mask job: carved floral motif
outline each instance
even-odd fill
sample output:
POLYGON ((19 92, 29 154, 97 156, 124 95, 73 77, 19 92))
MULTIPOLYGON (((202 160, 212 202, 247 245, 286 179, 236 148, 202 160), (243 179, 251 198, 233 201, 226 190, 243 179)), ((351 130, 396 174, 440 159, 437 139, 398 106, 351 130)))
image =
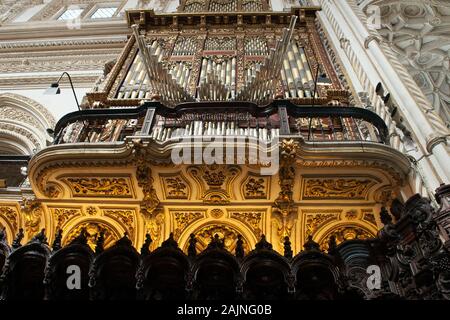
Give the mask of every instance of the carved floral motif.
POLYGON ((375 183, 373 180, 367 179, 362 180, 358 179, 353 179, 338 178, 334 179, 305 179, 303 191, 303 199, 357 199, 361 200, 366 199, 369 190, 375 183))
POLYGON ((68 221, 77 216, 81 216, 81 212, 80 209, 68 208, 56 208, 52 210, 51 209, 56 220, 56 229, 62 228, 68 221))
POLYGON ((128 232, 129 238, 133 238, 135 234, 134 221, 134 214, 135 214, 134 210, 120 210, 106 209, 108 210, 103 210, 104 215, 112 218, 120 222, 125 225, 128 232))
POLYGON ((176 211, 172 213, 174 217, 176 222, 176 229, 174 230, 174 234, 175 238, 178 238, 187 227, 195 221, 196 221, 204 217, 204 213, 203 212, 193 211, 176 211))
POLYGON ((260 178, 253 177, 249 178, 245 185, 244 192, 244 197, 248 199, 265 199, 267 196, 266 190, 267 180, 264 178, 260 178))
POLYGON ((261 235, 261 222, 263 213, 261 212, 249 211, 242 211, 240 212, 234 211, 230 213, 230 218, 238 220, 242 222, 250 228, 255 234, 257 238, 261 235))
POLYGON ((109 196, 130 197, 132 196, 131 189, 129 182, 126 178, 66 178, 73 192, 74 196, 109 196))
POLYGON ((188 195, 187 186, 184 180, 180 177, 164 177, 163 180, 165 185, 166 195, 167 199, 187 199, 188 195))

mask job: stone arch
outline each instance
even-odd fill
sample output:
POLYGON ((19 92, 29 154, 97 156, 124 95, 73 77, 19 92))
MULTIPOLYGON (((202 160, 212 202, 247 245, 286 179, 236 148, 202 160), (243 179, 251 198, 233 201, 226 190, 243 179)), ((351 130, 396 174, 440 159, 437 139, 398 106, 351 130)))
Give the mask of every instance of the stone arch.
POLYGON ((17 94, 9 93, 0 94, 0 154, 13 154, 28 155, 32 154, 46 146, 51 139, 46 129, 55 127, 55 119, 45 107, 33 100, 17 94))

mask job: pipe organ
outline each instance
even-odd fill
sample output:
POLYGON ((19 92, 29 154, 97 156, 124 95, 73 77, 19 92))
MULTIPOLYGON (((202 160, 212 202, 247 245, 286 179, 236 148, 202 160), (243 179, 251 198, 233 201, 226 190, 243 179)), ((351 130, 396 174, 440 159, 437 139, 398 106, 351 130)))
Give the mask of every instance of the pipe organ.
MULTIPOLYGON (((236 6, 257 9, 259 1, 184 1, 185 15, 178 15, 173 17, 171 41, 167 41, 167 37, 162 27, 149 27, 142 29, 136 19, 134 44, 129 54, 134 56, 121 66, 120 74, 123 80, 114 82, 118 84, 115 96, 110 98, 119 100, 114 104, 121 105, 138 105, 142 100, 159 99, 166 102, 209 101, 253 101, 263 105, 277 98, 291 99, 297 103, 311 104, 316 90, 314 99, 319 104, 330 102, 338 97, 345 105, 347 93, 342 88, 340 82, 319 43, 313 21, 308 25, 301 15, 286 13, 270 16, 264 14, 236 13, 221 16, 206 12, 203 16, 188 16, 186 9, 194 6, 207 5, 215 10, 220 6, 236 6), (252 24, 262 18, 267 27, 263 30, 249 28, 239 32, 239 26, 243 23, 252 24), (314 81, 319 67, 321 77, 324 73, 331 81, 331 85, 320 84, 314 89, 314 81), (182 26, 182 31, 176 31, 182 26)), ((170 21, 169 17, 161 18, 154 22, 170 21)), ((233 12, 233 10, 220 8, 220 12, 233 12)), ((150 20, 162 14, 148 16, 150 20)))

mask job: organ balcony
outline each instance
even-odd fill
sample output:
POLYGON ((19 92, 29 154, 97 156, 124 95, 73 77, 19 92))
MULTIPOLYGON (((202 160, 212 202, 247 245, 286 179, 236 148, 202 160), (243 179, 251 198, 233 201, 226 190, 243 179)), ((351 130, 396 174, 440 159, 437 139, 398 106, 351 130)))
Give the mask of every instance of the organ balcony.
POLYGON ((390 133, 383 119, 365 108, 350 106, 351 97, 322 43, 314 21, 317 8, 305 7, 286 12, 228 12, 220 16, 216 12, 157 14, 150 10, 137 10, 126 12, 131 35, 120 57, 105 69, 105 74, 82 104, 82 110, 65 115, 55 126, 53 144, 35 154, 29 162, 29 182, 46 217, 39 226, 51 231, 62 226, 66 231, 62 243, 70 243, 82 226, 91 229, 93 238, 99 227, 108 231, 107 243, 112 243, 126 232, 136 248, 141 247, 146 232, 150 232, 156 249, 171 233, 186 253, 191 232, 198 236, 198 250, 203 250, 217 233, 225 240, 227 250, 234 251, 240 234, 246 252, 255 246, 264 233, 278 252, 282 252, 284 238, 289 235, 295 251, 300 251, 310 235, 325 251, 332 233, 340 241, 375 237, 382 224, 376 212, 401 189, 410 170, 410 162, 403 154, 390 146, 390 133))

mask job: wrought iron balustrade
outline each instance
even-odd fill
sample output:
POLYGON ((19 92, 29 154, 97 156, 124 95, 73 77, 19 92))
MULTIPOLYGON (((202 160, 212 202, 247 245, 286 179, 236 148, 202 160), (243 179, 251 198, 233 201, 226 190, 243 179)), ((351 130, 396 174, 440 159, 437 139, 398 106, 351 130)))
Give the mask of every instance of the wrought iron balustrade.
POLYGON ((286 100, 277 100, 264 107, 259 107, 255 104, 246 102, 215 102, 183 103, 174 108, 170 108, 158 102, 148 102, 136 109, 91 109, 71 113, 62 118, 55 127, 55 144, 89 142, 113 142, 122 141, 128 136, 147 136, 161 142, 186 137, 197 137, 201 136, 212 137, 249 137, 266 140, 279 136, 303 137, 306 141, 314 142, 335 141, 366 141, 382 143, 386 143, 387 135, 387 128, 382 119, 375 114, 365 109, 353 107, 319 106, 297 106, 286 100))

